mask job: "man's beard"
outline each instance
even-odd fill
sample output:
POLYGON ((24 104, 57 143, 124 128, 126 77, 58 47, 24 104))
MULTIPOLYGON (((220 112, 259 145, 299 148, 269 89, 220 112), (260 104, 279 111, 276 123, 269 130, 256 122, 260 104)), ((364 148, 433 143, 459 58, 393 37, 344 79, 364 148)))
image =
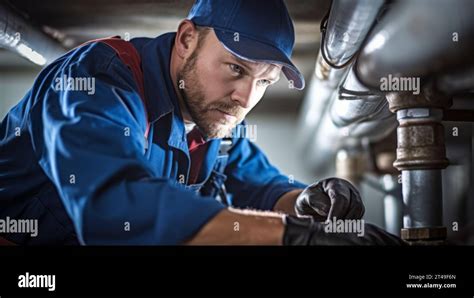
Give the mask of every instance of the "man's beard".
POLYGON ((183 99, 184 104, 188 112, 205 138, 222 138, 230 136, 234 128, 243 118, 245 114, 244 110, 238 104, 234 103, 231 99, 214 102, 208 105, 204 104, 205 98, 203 92, 204 88, 198 79, 198 75, 196 73, 196 65, 198 50, 195 50, 194 52, 186 62, 182 69, 177 76, 178 89, 183 99), (223 120, 221 121, 216 121, 206 117, 211 111, 217 109, 227 113, 236 117, 236 121, 231 122, 223 120), (181 83, 184 83, 184 88, 179 88, 181 83))

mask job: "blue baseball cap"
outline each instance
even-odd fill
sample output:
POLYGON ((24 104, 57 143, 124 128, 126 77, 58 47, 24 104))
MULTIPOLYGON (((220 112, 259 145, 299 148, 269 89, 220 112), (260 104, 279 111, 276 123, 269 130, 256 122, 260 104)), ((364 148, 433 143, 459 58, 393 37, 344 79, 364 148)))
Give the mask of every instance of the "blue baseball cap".
POLYGON ((293 24, 283 0, 196 0, 186 19, 191 20, 195 25, 213 28, 217 37, 228 51, 240 58, 251 61, 277 64, 282 66, 282 71, 288 79, 293 82, 293 87, 300 90, 304 88, 305 84, 304 77, 290 59, 294 47, 295 37, 293 24))

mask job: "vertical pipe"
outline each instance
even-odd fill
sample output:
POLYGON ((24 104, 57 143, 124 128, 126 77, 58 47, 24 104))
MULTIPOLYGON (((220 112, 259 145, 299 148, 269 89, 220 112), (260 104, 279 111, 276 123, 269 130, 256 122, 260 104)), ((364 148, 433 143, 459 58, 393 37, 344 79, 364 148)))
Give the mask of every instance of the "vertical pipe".
POLYGON ((432 169, 430 170, 406 170, 402 171, 402 185, 403 199, 406 207, 404 219, 404 228, 438 227, 442 225, 442 185, 441 170, 437 169, 432 169))

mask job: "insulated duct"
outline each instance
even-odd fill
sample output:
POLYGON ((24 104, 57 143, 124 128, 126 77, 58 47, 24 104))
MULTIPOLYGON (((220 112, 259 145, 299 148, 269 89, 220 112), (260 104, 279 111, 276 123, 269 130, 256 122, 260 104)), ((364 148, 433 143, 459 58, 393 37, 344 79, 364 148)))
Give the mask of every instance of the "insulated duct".
POLYGON ((53 61, 58 57, 65 53, 65 49, 60 46, 60 44, 24 19, 20 14, 15 11, 4 1, 0 1, 0 47, 10 50, 26 58, 37 65, 45 65, 53 61))

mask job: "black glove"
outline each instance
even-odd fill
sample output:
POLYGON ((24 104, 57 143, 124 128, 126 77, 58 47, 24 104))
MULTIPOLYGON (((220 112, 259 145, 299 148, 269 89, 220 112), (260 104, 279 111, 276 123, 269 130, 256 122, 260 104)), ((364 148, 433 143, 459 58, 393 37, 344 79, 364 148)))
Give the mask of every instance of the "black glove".
POLYGON ((352 184, 345 180, 337 178, 328 178, 315 183, 307 187, 298 197, 295 204, 295 210, 297 215, 302 216, 311 216, 317 221, 324 221, 327 219, 332 220, 334 216, 339 219, 360 219, 364 215, 365 209, 360 195, 358 191, 352 184))
POLYGON ((363 235, 361 235, 356 232, 345 233, 333 231, 327 232, 325 228, 328 223, 315 222, 312 218, 300 218, 288 215, 283 218, 283 220, 285 227, 283 238, 283 245, 318 245, 325 246, 348 245, 407 245, 401 239, 372 224, 363 223, 363 235))

